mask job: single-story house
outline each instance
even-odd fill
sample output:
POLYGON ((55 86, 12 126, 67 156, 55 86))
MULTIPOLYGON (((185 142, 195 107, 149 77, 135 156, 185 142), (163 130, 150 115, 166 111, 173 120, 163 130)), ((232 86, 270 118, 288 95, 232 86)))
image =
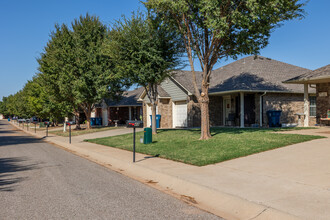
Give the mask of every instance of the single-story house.
MULTIPOLYGON (((301 86, 294 84, 287 84, 281 83, 286 79, 295 77, 310 70, 260 56, 249 56, 214 70, 211 76, 209 94, 210 100, 209 104, 210 122, 210 126, 231 126, 248 127, 267 126, 268 123, 266 113, 269 110, 282 110, 281 124, 294 125, 298 123, 299 114, 303 114, 304 110, 304 91, 301 86)), ((161 115, 160 128, 192 127, 200 127, 200 108, 196 98, 193 93, 192 75, 190 71, 177 71, 170 77, 164 80, 159 87, 159 101, 156 113, 161 115)), ((143 103, 144 124, 148 127, 151 125, 150 119, 151 111, 150 102, 144 91, 139 97, 139 101, 143 103)), ((310 88, 308 95, 311 100, 315 99, 315 89, 310 88)), ((314 114, 312 113, 309 122, 311 126, 316 123, 314 114)), ((197 83, 201 84, 201 72, 197 72, 197 83)))
POLYGON ((142 116, 142 103, 137 102, 139 96, 145 89, 141 87, 130 91, 124 92, 120 100, 116 101, 109 99, 104 99, 101 104, 97 105, 95 109, 92 113, 92 117, 102 118, 102 126, 108 126, 118 124, 125 124, 127 120, 141 120, 142 116))
POLYGON ((309 119, 310 119, 309 115, 311 114, 315 115, 317 119, 317 123, 321 123, 321 118, 328 118, 327 112, 330 108, 330 65, 325 66, 313 71, 309 71, 303 74, 285 81, 283 83, 294 84, 303 84, 304 86, 305 101, 304 104, 304 115, 307 116, 304 120, 304 126, 308 126, 310 124, 309 119), (308 99, 309 88, 316 88, 316 94, 315 99, 308 99), (314 108, 312 112, 307 110, 314 108))

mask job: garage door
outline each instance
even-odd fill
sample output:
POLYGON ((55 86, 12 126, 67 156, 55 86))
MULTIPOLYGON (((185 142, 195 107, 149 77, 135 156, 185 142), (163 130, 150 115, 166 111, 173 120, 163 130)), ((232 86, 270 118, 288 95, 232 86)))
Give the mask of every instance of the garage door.
POLYGON ((173 107, 173 111, 174 109, 173 114, 174 112, 173 117, 174 127, 187 127, 187 104, 184 100, 184 102, 176 102, 173 107))

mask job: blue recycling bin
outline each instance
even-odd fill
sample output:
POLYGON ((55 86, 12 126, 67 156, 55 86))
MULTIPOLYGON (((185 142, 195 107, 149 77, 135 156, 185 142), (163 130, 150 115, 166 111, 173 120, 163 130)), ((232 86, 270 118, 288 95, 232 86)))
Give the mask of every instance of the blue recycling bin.
POLYGON ((91 126, 95 126, 96 124, 96 118, 95 117, 91 117, 90 120, 90 122, 91 126))
POLYGON ((102 124, 102 118, 95 118, 95 124, 99 126, 103 125, 102 124))
POLYGON ((268 119, 269 127, 281 127, 280 120, 281 115, 282 111, 278 110, 269 110, 268 112, 267 110, 267 115, 268 119))
MULTIPOLYGON (((157 114, 156 117, 156 128, 160 128, 160 125, 161 115, 157 114)), ((152 126, 152 115, 150 115, 151 123, 152 126)))

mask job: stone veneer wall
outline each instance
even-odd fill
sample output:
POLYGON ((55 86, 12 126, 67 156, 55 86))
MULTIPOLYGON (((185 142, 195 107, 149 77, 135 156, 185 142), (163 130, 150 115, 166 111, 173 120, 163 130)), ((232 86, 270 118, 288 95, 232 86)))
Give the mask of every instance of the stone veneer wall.
MULTIPOLYGON (((283 94, 275 93, 269 93, 264 96, 263 97, 263 126, 268 125, 268 121, 266 113, 269 110, 282 110, 281 119, 281 123, 298 123, 298 116, 294 114, 297 113, 303 113, 304 111, 304 98, 303 94, 291 94, 281 93, 283 94)), ((314 117, 310 117, 309 121, 309 125, 312 126, 316 124, 316 118, 314 117)))
POLYGON ((330 108, 330 83, 322 83, 316 85, 317 94, 316 101, 316 115, 321 118, 326 118, 327 116, 327 110, 329 110, 330 108), (319 95, 320 92, 327 92, 327 96, 321 97, 319 95))
POLYGON ((170 99, 161 99, 159 100, 158 109, 158 114, 162 115, 161 116, 160 127, 163 128, 172 128, 173 123, 172 122, 172 100, 170 99))

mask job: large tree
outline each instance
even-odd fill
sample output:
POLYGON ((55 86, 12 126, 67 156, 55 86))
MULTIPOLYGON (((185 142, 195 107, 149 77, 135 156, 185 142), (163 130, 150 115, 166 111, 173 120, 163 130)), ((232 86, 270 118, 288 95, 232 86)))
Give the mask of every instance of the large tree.
POLYGON ((210 78, 214 65, 220 60, 228 58, 235 58, 239 55, 256 54, 267 45, 271 33, 282 21, 303 17, 303 3, 299 3, 299 0, 197 0, 147 0, 144 4, 165 21, 176 26, 184 42, 191 69, 194 88, 194 94, 197 98, 201 108, 201 139, 207 139, 211 137, 210 133, 209 116, 209 93, 210 78), (201 82, 197 82, 196 72, 194 66, 194 58, 197 57, 202 70, 201 82))
POLYGON ((54 112, 54 118, 56 121, 63 116, 67 116, 73 112, 76 117, 76 128, 80 130, 79 117, 79 109, 74 94, 74 87, 75 77, 73 73, 75 60, 74 55, 74 46, 72 34, 66 24, 59 25, 55 24, 55 30, 51 32, 49 41, 45 47, 43 52, 37 60, 39 64, 39 76, 41 79, 44 89, 48 94, 49 103, 47 101, 45 108, 49 109, 50 112, 54 112))
POLYGON ((163 22, 157 17, 151 14, 147 15, 139 12, 134 14, 129 18, 123 18, 115 23, 111 31, 110 40, 108 44, 108 52, 111 58, 116 65, 116 70, 128 77, 130 81, 144 87, 152 108, 152 130, 153 134, 157 134, 156 123, 156 110, 158 102, 158 85, 167 77, 171 74, 172 70, 181 64, 180 57, 182 53, 182 49, 177 32, 171 29, 169 25, 163 22))
POLYGON ((104 97, 112 97, 120 94, 126 82, 113 71, 113 65, 108 55, 103 54, 103 47, 108 37, 109 33, 107 27, 101 23, 98 17, 86 14, 86 16, 81 16, 71 24, 71 29, 64 24, 60 26, 56 25, 54 33, 52 31, 51 39, 45 48, 45 52, 41 56, 39 60, 40 68, 40 72, 45 75, 45 79, 59 101, 70 103, 75 113, 79 113, 80 109, 84 111, 87 119, 87 127, 91 127, 90 123, 91 113, 97 103, 101 102, 104 97))
POLYGON ((90 121, 91 113, 97 103, 99 103, 106 97, 114 97, 121 94, 126 84, 126 80, 112 70, 114 66, 109 56, 103 53, 103 47, 109 35, 107 27, 101 23, 98 17, 87 15, 85 16, 81 16, 72 23, 72 33, 73 37, 75 61, 73 74, 75 79, 74 86, 74 97, 76 98, 76 102, 85 113, 88 124, 88 128, 90 128, 90 121))

